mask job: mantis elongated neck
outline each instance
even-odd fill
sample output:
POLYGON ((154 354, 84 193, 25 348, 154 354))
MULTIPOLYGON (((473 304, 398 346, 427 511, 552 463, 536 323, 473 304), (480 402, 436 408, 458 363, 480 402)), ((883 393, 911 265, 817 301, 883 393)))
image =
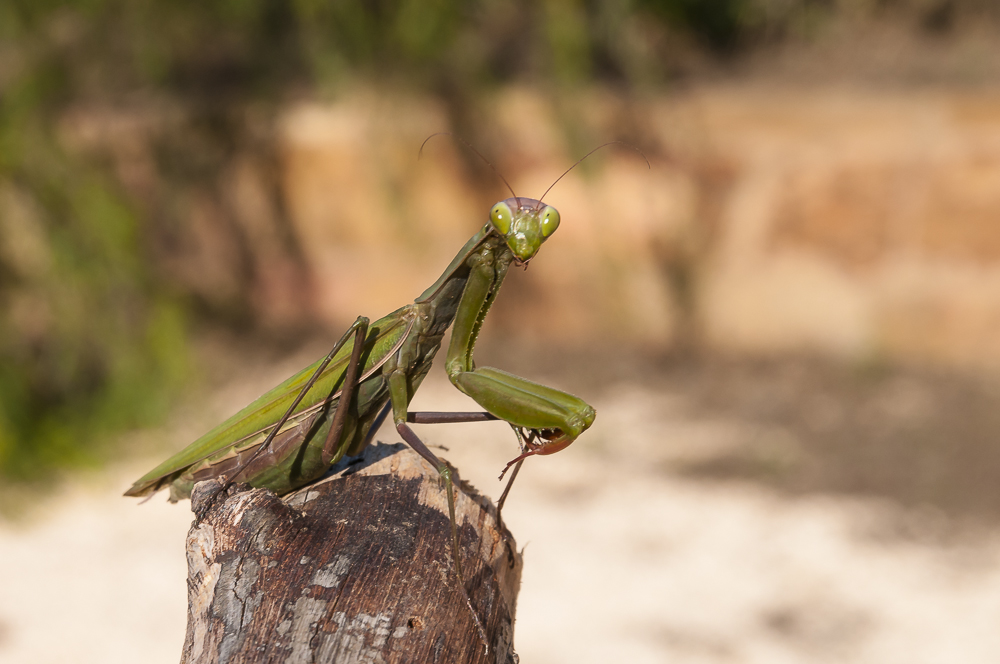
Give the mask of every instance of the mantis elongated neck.
POLYGON ((439 293, 446 283, 457 278, 462 279, 467 275, 468 267, 465 263, 491 233, 491 224, 487 224, 471 237, 459 251, 438 279, 415 300, 416 305, 432 300, 439 293))
POLYGON ((454 324, 446 361, 446 371, 453 380, 460 372, 471 371, 475 368, 473 356, 475 345, 484 320, 498 293, 513 257, 510 250, 501 238, 491 235, 465 261, 469 271, 464 281, 461 297, 454 315, 454 324))

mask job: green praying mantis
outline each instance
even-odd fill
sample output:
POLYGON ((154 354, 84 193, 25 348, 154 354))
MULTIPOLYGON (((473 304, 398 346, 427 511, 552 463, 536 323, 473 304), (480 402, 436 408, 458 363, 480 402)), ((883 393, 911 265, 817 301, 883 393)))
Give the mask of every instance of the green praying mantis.
POLYGON ((513 196, 492 206, 487 223, 468 240, 437 280, 413 302, 373 322, 359 316, 325 357, 271 390, 136 481, 125 495, 140 497, 169 486, 171 502, 190 496, 195 482, 218 478, 224 486, 237 481, 285 494, 319 479, 341 458, 360 454, 391 410, 397 433, 440 474, 447 492, 453 555, 458 585, 485 644, 486 634, 464 586, 455 513, 452 471, 428 449, 410 424, 505 420, 514 430, 522 452, 503 469, 515 466, 498 504, 498 515, 522 462, 529 456, 551 454, 566 448, 594 423, 596 410, 578 397, 491 367, 476 367, 473 356, 477 336, 510 268, 526 266, 560 225, 559 211, 542 201, 547 193, 579 160, 549 187, 540 199, 518 197, 504 180, 513 196), (454 326, 444 366, 451 382, 485 409, 481 412, 409 412, 408 405, 427 373, 449 326, 454 326))

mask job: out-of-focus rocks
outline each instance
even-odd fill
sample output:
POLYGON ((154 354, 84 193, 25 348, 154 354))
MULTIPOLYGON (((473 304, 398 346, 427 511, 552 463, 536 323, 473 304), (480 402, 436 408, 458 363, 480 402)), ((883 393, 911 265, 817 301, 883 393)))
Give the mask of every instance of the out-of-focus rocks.
MULTIPOLYGON (((859 359, 883 358, 971 367, 1000 362, 1000 94, 986 91, 831 89, 767 89, 759 87, 707 87, 628 104, 605 92, 581 93, 574 105, 585 135, 611 140, 626 133, 650 157, 651 169, 628 148, 611 148, 565 176, 545 199, 562 211, 561 229, 526 272, 510 278, 485 334, 557 337, 577 345, 598 338, 664 348, 683 342, 739 353, 805 352, 859 359)), ((417 148, 426 136, 447 126, 445 108, 427 99, 387 100, 371 93, 328 104, 308 103, 288 109, 281 123, 282 180, 287 207, 315 280, 315 308, 333 325, 360 314, 379 316, 411 300, 438 276, 462 242, 483 223, 493 199, 508 196, 499 180, 488 190, 470 175, 459 144, 435 138, 417 161, 417 148)), ((569 147, 570 122, 550 98, 526 88, 501 91, 486 107, 496 128, 498 154, 488 154, 519 195, 537 197, 591 145, 569 147)))

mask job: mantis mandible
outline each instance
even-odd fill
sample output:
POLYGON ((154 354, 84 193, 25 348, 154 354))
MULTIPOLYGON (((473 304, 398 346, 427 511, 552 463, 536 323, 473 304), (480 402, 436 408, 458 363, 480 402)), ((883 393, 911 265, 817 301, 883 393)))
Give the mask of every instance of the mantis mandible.
POLYGON ((227 484, 240 481, 284 495, 323 476, 340 458, 360 454, 391 410, 397 433, 439 473, 446 488, 451 527, 452 551, 458 585, 485 644, 485 631, 464 587, 455 512, 452 471, 433 454, 414 431, 410 424, 504 420, 514 429, 522 451, 504 470, 516 465, 498 504, 498 515, 522 461, 529 456, 553 454, 565 448, 592 425, 596 411, 578 397, 491 367, 477 367, 472 356, 480 328, 511 266, 526 266, 560 225, 560 212, 540 199, 517 197, 511 188, 512 196, 493 205, 487 223, 467 241, 438 279, 413 302, 373 322, 360 316, 337 342, 327 356, 283 382, 136 481, 125 496, 145 496, 169 486, 171 502, 189 497, 195 482, 216 478, 227 484), (444 366, 451 382, 485 409, 478 413, 409 412, 408 404, 427 373, 449 325, 454 327, 444 366))

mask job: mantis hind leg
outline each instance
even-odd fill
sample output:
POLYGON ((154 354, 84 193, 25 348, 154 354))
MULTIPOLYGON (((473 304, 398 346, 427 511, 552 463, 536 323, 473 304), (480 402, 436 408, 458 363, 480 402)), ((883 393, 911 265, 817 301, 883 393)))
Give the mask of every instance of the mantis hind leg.
MULTIPOLYGON (((353 333, 355 337, 350 363, 348 367, 342 389, 340 403, 348 405, 353 395, 361 350, 370 322, 368 318, 360 316, 342 336, 312 374, 284 414, 271 429, 266 438, 253 454, 229 476, 220 476, 222 482, 202 508, 202 513, 206 513, 216 499, 221 494, 267 450, 278 433, 298 407, 304 397, 317 381, 324 370, 347 342, 353 333)), ((340 420, 339 426, 342 430, 347 409, 339 407, 325 445, 331 445, 330 441, 339 439, 339 433, 333 437, 334 430, 337 426, 338 415, 340 420)))
MULTIPOLYGON (((322 453, 322 460, 324 464, 330 464, 336 454, 338 445, 347 419, 348 412, 354 407, 352 403, 357 384, 361 355, 368 330, 369 320, 360 316, 338 343, 341 347, 353 330, 354 338, 352 351, 342 384, 341 393, 329 432, 325 441, 322 453)), ((336 346, 328 357, 331 358, 339 350, 336 346)))

